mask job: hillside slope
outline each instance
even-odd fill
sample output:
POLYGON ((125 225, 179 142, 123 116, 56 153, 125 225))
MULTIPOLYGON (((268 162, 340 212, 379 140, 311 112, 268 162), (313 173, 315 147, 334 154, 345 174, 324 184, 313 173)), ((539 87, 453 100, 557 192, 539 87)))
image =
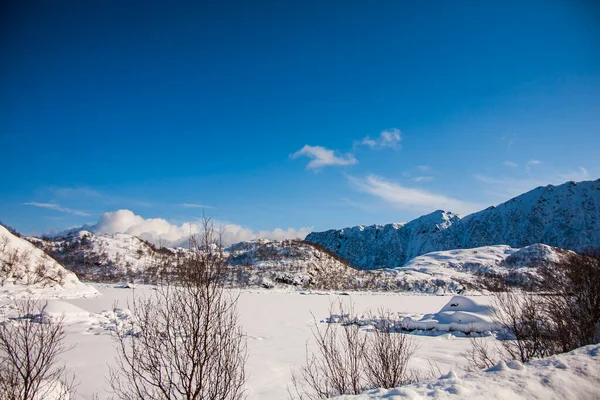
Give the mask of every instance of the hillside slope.
POLYGON ((5 227, 0 225, 0 296, 10 296, 17 295, 22 292, 31 293, 43 293, 47 297, 79 297, 94 296, 99 293, 93 288, 80 282, 76 275, 66 269, 55 260, 29 242, 10 233, 5 227))

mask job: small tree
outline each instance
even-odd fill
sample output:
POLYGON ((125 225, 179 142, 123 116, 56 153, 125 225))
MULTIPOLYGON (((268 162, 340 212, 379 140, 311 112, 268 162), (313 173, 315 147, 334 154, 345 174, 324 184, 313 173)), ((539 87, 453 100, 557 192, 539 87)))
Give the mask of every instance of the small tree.
POLYGON ((131 308, 135 318, 129 325, 115 326, 114 338, 118 349, 117 366, 110 371, 110 384, 115 394, 122 399, 241 399, 244 393, 245 376, 245 363, 247 356, 245 336, 240 328, 236 308, 237 298, 224 290, 222 280, 227 261, 223 253, 220 238, 216 233, 210 220, 204 218, 201 236, 191 238, 190 244, 193 254, 171 270, 164 273, 164 278, 153 295, 143 298, 134 298, 131 308))
POLYGON ((65 335, 62 318, 54 319, 45 316, 39 302, 29 297, 15 302, 19 316, 0 323, 0 391, 4 395, 0 398, 13 400, 54 399, 58 400, 74 398, 75 391, 73 381, 67 379, 65 365, 59 365, 60 356, 69 349, 64 343, 65 335))

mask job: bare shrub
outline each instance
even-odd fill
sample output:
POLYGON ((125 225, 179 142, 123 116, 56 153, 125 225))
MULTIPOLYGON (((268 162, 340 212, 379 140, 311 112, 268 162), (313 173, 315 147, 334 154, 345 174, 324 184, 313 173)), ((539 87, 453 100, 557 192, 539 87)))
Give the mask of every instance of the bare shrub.
POLYGON ((415 376, 408 369, 408 361, 414 354, 417 349, 417 345, 413 337, 402 333, 397 332, 390 311, 379 310, 380 319, 369 336, 364 354, 365 367, 367 379, 371 387, 393 388, 398 386, 413 383, 415 376))
POLYGON ((486 367, 491 363, 492 355, 503 360, 517 359, 522 362, 563 352, 567 352, 579 347, 600 342, 600 257, 598 252, 586 255, 568 254, 558 263, 538 267, 539 278, 537 284, 540 293, 510 292, 498 293, 494 294, 495 321, 508 340, 501 341, 501 346, 492 351, 473 341, 470 349, 465 355, 471 368, 486 367))
POLYGON ((600 343, 600 252, 596 250, 583 255, 571 254, 561 263, 556 266, 547 266, 540 269, 541 278, 541 286, 548 295, 543 297, 543 306, 546 314, 552 325, 552 333, 559 351, 564 352, 572 350, 578 347, 590 344, 600 343))
POLYGON ((300 369, 300 376, 293 375, 292 382, 296 395, 300 398, 321 399, 343 394, 357 394, 362 392, 366 387, 363 364, 366 344, 366 336, 360 331, 360 327, 349 320, 349 316, 352 309, 347 309, 341 301, 337 305, 337 315, 332 304, 330 310, 329 321, 324 328, 320 328, 316 320, 313 334, 317 349, 316 353, 310 353, 307 343, 306 354, 306 365, 300 369), (331 322, 339 319, 343 322, 339 326, 331 322), (308 386, 309 392, 303 386, 308 386))
POLYGON ((497 346, 490 346, 483 338, 470 338, 470 348, 463 353, 462 356, 467 362, 465 369, 467 371, 472 372, 493 367, 497 362, 500 356, 497 346))
POLYGON ((396 332, 389 312, 382 317, 371 332, 362 331, 356 318, 352 317, 353 313, 352 307, 339 302, 334 314, 334 307, 330 307, 330 315, 324 327, 320 327, 315 320, 313 335, 316 342, 316 351, 311 353, 307 345, 306 363, 300 370, 299 375, 293 374, 292 387, 287 389, 291 397, 314 399, 322 399, 345 394, 358 394, 370 388, 379 387, 389 388, 411 383, 418 379, 418 374, 407 369, 408 362, 416 350, 416 345, 414 339, 404 334, 396 332))
POLYGON ((510 359, 516 359, 522 362, 526 362, 534 358, 541 358, 557 353, 551 325, 544 308, 544 297, 536 294, 511 292, 496 293, 493 301, 495 312, 495 321, 502 331, 508 334, 507 340, 501 342, 506 355, 510 359))
POLYGON ((236 308, 237 298, 224 290, 222 283, 223 270, 227 261, 223 254, 219 239, 210 220, 204 219, 204 230, 198 238, 192 238, 194 252, 192 256, 164 274, 165 279, 153 294, 144 298, 134 298, 131 308, 135 318, 131 323, 115 327, 114 337, 118 350, 117 367, 111 369, 109 381, 115 394, 122 399, 239 399, 243 397, 245 380, 246 339, 239 325, 236 308))
POLYGON ((19 399, 25 400, 42 399, 67 399, 74 398, 75 391, 73 380, 67 379, 66 369, 64 365, 59 364, 60 356, 71 348, 65 346, 65 333, 62 319, 51 319, 44 316, 39 302, 31 298, 26 298, 15 302, 19 317, 7 320, 0 324, 0 390, 3 394, 1 398, 14 400, 19 399))

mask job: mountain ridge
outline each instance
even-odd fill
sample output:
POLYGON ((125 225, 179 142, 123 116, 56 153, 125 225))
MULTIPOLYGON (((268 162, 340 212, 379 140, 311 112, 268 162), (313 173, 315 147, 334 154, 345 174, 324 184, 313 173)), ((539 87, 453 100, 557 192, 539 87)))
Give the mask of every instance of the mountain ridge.
POLYGON ((561 185, 541 186, 496 206, 492 206, 461 218, 450 212, 438 210, 401 225, 396 224, 361 226, 310 233, 305 240, 319 245, 335 253, 360 269, 372 269, 401 267, 413 258, 430 252, 498 245, 508 245, 515 248, 521 248, 537 243, 579 251, 600 247, 600 179, 594 181, 568 182, 561 185))

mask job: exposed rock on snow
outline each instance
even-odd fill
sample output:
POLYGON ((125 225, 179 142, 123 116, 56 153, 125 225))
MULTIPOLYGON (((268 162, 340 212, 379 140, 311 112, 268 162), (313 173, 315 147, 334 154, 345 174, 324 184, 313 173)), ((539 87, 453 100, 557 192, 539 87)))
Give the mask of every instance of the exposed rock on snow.
POLYGON ((67 270, 55 260, 29 242, 12 234, 4 227, 0 225, 0 296, 16 296, 20 294, 41 294, 50 298, 57 297, 68 298, 92 296, 98 295, 97 291, 93 288, 80 282, 75 274, 67 270))
POLYGON ((501 362, 496 366, 484 371, 462 375, 451 372, 435 380, 391 389, 375 389, 356 396, 341 396, 336 398, 350 400, 387 399, 473 399, 491 400, 498 399, 526 399, 555 400, 571 399, 586 400, 598 399, 600 391, 600 345, 592 345, 577 349, 571 352, 529 362, 525 365, 514 361, 507 363, 501 362))
POLYGON ((559 186, 539 187, 495 207, 491 207, 460 219, 457 215, 443 211, 436 211, 403 225, 397 224, 365 226, 310 233, 305 240, 321 245, 361 269, 390 268, 402 266, 416 256, 435 251, 498 245, 507 245, 517 249, 537 243, 578 251, 600 246, 600 180, 576 183, 572 181, 559 186))

